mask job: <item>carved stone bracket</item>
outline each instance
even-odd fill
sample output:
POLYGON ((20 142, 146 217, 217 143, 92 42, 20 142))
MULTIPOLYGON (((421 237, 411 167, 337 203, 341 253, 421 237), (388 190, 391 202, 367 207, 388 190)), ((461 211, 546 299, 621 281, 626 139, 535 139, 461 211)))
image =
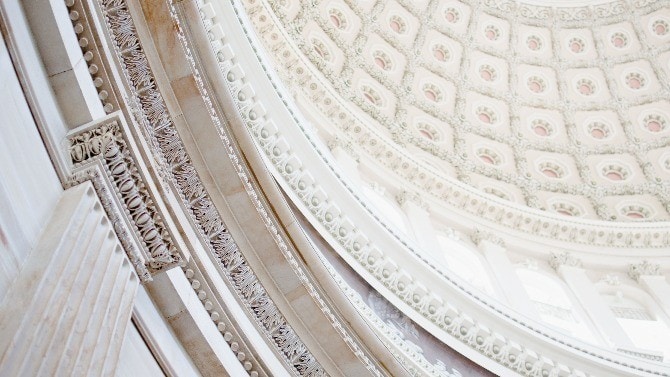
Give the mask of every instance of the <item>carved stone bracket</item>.
POLYGON ((121 121, 117 114, 95 125, 76 130, 68 136, 69 145, 68 149, 73 169, 73 173, 69 185, 76 184, 88 179, 93 180, 100 197, 107 196, 108 200, 102 200, 110 217, 115 219, 115 228, 129 257, 136 267, 137 273, 143 281, 151 280, 149 275, 177 266, 182 259, 169 232, 166 227, 143 178, 139 172, 135 158, 128 147, 121 128, 121 121), (128 241, 128 234, 119 223, 122 217, 139 242, 140 250, 135 250, 128 241), (120 216, 113 216, 115 203, 121 204, 119 210, 120 216), (98 173, 95 168, 96 163, 101 167, 98 173), (106 188, 105 181, 114 189, 106 188), (115 196, 117 200, 112 200, 110 196, 115 196))
POLYGON ((636 264, 632 264, 629 266, 628 275, 632 280, 639 281, 640 276, 648 275, 655 276, 661 275, 660 264, 652 263, 646 260, 645 260, 640 263, 636 264))
POLYGON ((578 267, 582 267, 582 262, 571 254, 566 252, 561 253, 553 253, 550 255, 549 264, 556 271, 561 266, 578 267))

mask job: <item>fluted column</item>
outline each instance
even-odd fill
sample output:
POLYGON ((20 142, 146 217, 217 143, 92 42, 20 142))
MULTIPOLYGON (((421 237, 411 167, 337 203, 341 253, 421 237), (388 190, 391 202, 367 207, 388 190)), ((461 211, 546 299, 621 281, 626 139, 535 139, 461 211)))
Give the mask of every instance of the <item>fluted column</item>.
POLYGON ((552 255, 549 264, 557 271, 558 275, 562 278, 585 311, 606 342, 614 348, 634 349, 634 346, 617 320, 609 306, 605 300, 600 294, 586 272, 583 268, 580 260, 567 253, 552 255))

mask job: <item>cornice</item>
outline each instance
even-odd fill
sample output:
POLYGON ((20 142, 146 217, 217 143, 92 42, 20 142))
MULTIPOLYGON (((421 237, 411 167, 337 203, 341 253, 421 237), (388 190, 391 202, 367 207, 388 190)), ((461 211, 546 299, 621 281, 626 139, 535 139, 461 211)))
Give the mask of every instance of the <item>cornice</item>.
MULTIPOLYGON (((209 115, 227 152, 230 159, 235 162, 236 171, 254 207, 263 220, 263 224, 272 237, 302 285, 333 328, 352 353, 371 375, 382 376, 385 372, 349 332, 350 330, 342 321, 324 298, 318 286, 308 274, 304 266, 299 260, 286 235, 280 230, 282 226, 274 216, 274 211, 266 201, 264 195, 253 177, 255 173, 251 172, 248 166, 242 163, 244 159, 233 138, 227 122, 223 120, 225 115, 219 113, 214 104, 215 97, 211 96, 212 89, 208 87, 197 56, 191 46, 197 44, 194 35, 186 33, 187 27, 182 27, 177 35, 182 46, 194 76, 200 94, 206 104, 209 115)), ((230 96, 236 106, 245 105, 253 102, 254 91, 251 87, 242 85, 243 72, 237 65, 225 76, 226 82, 232 85, 228 87, 230 96)), ((173 20, 178 23, 185 22, 185 10, 177 4, 170 7, 170 13, 173 20)), ((209 42, 216 41, 217 36, 221 36, 217 27, 210 28, 205 20, 203 32, 208 32, 209 42)), ((255 107, 243 117, 254 120, 256 116, 254 111, 263 111, 259 108, 255 107)), ((314 371, 308 369, 302 370, 297 371, 302 375, 313 375, 314 371)), ((326 373, 322 366, 317 373, 326 373)), ((200 12, 201 18, 204 12, 200 12)))
MULTIPOLYGON (((247 264, 204 190, 195 171, 191 165, 172 123, 136 32, 131 14, 124 0, 103 1, 98 4, 104 14, 103 22, 107 28, 123 74, 130 89, 130 96, 127 100, 137 121, 145 127, 152 150, 162 168, 161 174, 179 190, 179 194, 199 230, 226 273, 225 276, 269 340, 297 375, 327 375, 286 321, 247 264)), ((75 177, 69 184, 75 184, 83 180, 93 178, 94 184, 99 181, 99 173, 82 168, 83 164, 100 161, 106 163, 110 178, 133 220, 141 239, 146 240, 147 249, 154 253, 146 257, 150 267, 156 271, 181 264, 181 258, 175 253, 175 260, 168 265, 164 253, 166 249, 174 251, 172 242, 164 247, 161 243, 170 242, 164 230, 153 230, 156 226, 161 227, 141 180, 128 157, 124 144, 116 144, 124 139, 116 123, 112 122, 91 130, 85 130, 72 136, 69 152, 77 170, 75 177)), ((140 255, 134 250, 127 251, 141 276, 150 281, 150 276, 142 263, 138 263, 140 255)), ((75 1, 69 1, 65 4, 71 8, 71 19, 76 22, 82 15, 76 8, 75 1)), ((245 369, 250 370, 243 355, 235 348, 235 353, 245 369)), ((123 244, 124 238, 123 229, 114 220, 118 234, 123 244)), ((83 32, 81 23, 72 23, 76 34, 83 32)), ((101 84, 110 85, 107 77, 98 79, 94 76, 101 84)), ((232 344, 225 331, 222 335, 233 347, 239 347, 238 343, 232 344)), ((205 309, 211 312, 211 303, 204 302, 205 309)), ((102 182, 100 192, 104 192, 106 185, 102 182)), ((251 375, 258 375, 258 371, 251 370, 251 375)), ((101 96, 103 103, 109 97, 101 96)))

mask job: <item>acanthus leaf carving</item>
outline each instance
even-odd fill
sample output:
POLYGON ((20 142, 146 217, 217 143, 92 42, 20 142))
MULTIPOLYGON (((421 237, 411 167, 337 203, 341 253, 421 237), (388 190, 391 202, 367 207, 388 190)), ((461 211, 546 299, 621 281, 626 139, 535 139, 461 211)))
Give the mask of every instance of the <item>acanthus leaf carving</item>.
MULTIPOLYGON (((127 220, 132 225, 144 251, 145 268, 137 271, 141 278, 145 276, 145 269, 154 273, 174 267, 181 263, 182 259, 168 231, 164 225, 160 214, 135 164, 134 158, 128 149, 117 119, 107 119, 94 127, 76 131, 69 136, 69 153, 75 172, 84 169, 96 161, 100 161, 109 180, 116 188, 115 193, 124 207, 127 220)), ((131 252, 127 250, 129 257, 136 258, 131 252)))
POLYGON ((640 263, 636 264, 630 264, 628 272, 628 276, 635 281, 639 281, 641 276, 656 276, 661 275, 661 269, 659 264, 653 263, 645 260, 640 263))
POLYGON ((496 245, 504 247, 505 243, 503 239, 491 232, 489 232, 479 229, 475 229, 470 235, 470 239, 478 246, 483 242, 481 241, 486 241, 496 245))
POLYGON ((549 264, 554 270, 558 270, 561 266, 576 267, 582 267, 582 262, 577 258, 570 253, 566 252, 560 253, 551 253, 549 260, 549 264))

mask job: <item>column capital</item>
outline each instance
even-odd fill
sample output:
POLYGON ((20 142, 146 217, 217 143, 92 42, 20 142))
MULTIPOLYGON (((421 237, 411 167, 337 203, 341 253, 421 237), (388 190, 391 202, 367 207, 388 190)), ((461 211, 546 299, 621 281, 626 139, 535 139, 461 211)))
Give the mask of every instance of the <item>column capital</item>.
POLYGON ((353 145, 351 141, 344 139, 340 137, 335 137, 330 140, 327 144, 331 152, 335 152, 338 148, 343 151, 347 153, 354 160, 358 163, 360 163, 360 157, 359 153, 355 150, 353 145))
POLYGON ((652 276, 656 276, 661 275, 660 264, 652 263, 644 259, 641 263, 634 264, 630 264, 628 271, 628 276, 637 282, 639 282, 640 277, 645 275, 652 276))
POLYGON ((499 246, 505 247, 505 243, 502 238, 490 232, 484 231, 480 229, 476 229, 471 233, 470 238, 475 244, 479 246, 482 242, 486 241, 499 246))
POLYGON ((396 195, 396 199, 397 203, 401 206, 406 203, 410 202, 415 204, 426 211, 430 210, 428 204, 421 198, 420 194, 416 193, 417 192, 404 190, 396 195))
POLYGON ((576 267, 582 267, 582 263, 580 259, 577 258, 571 254, 567 252, 560 253, 551 253, 549 260, 549 264, 554 270, 558 270, 561 266, 576 267))

